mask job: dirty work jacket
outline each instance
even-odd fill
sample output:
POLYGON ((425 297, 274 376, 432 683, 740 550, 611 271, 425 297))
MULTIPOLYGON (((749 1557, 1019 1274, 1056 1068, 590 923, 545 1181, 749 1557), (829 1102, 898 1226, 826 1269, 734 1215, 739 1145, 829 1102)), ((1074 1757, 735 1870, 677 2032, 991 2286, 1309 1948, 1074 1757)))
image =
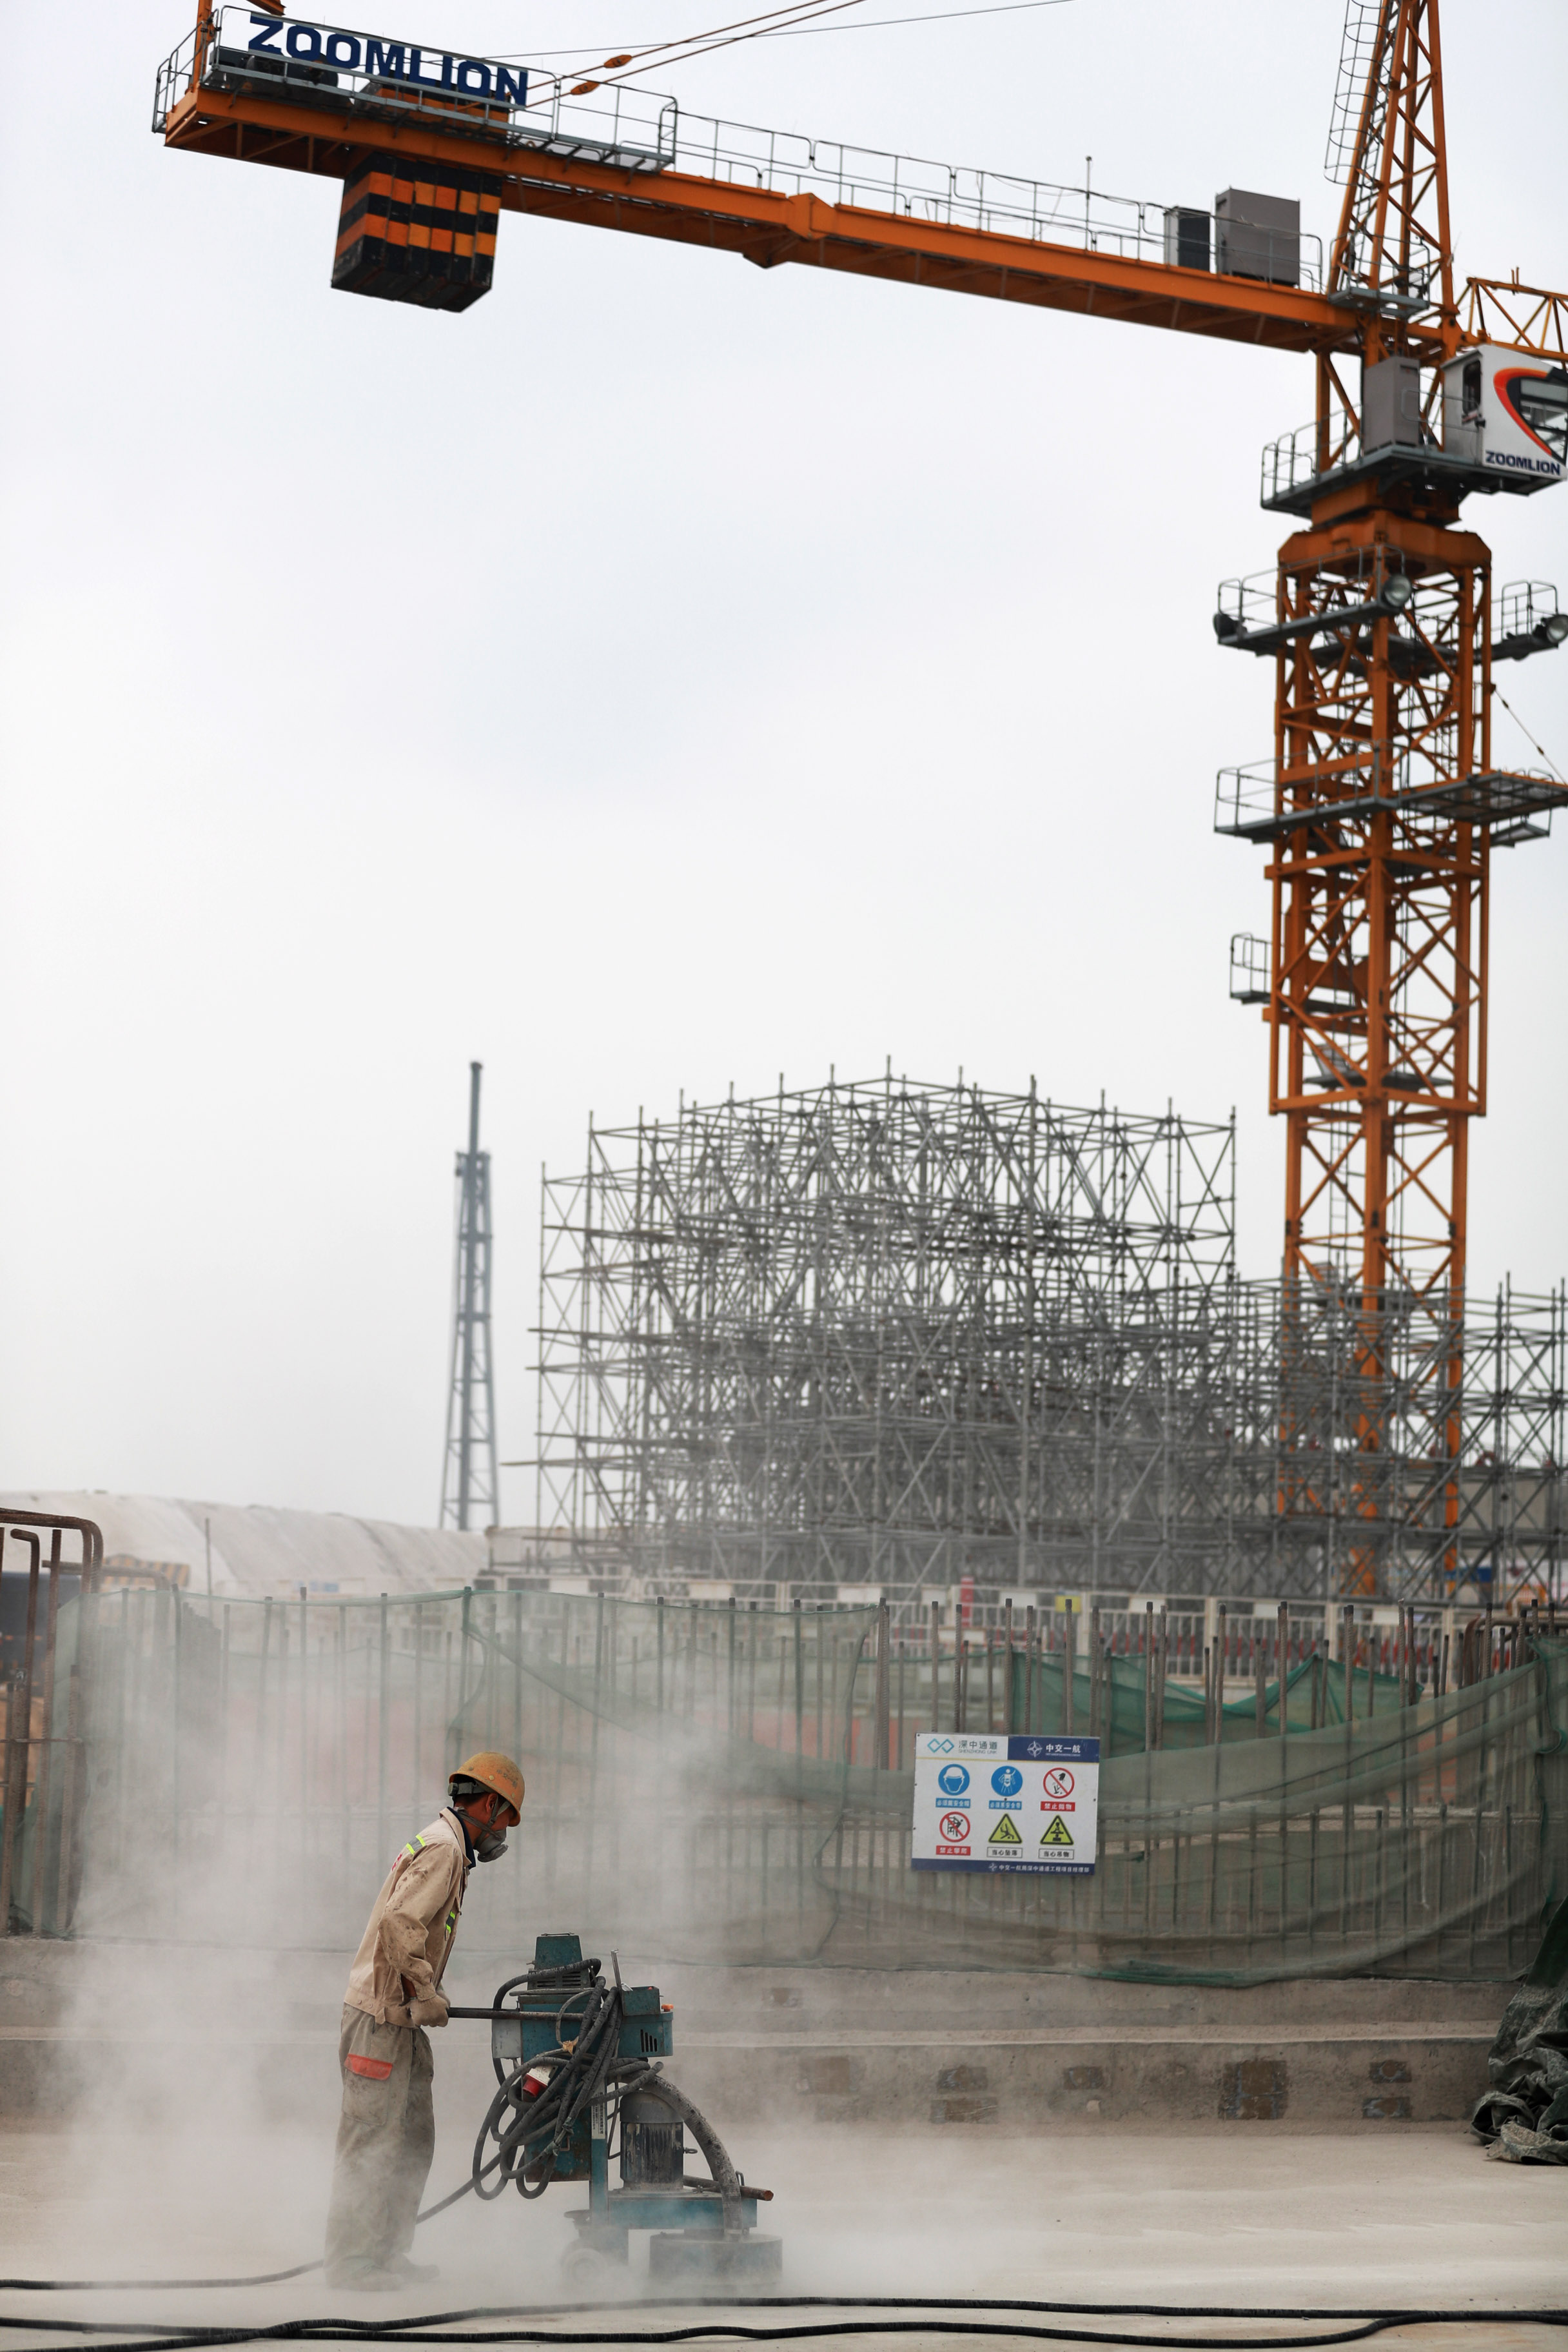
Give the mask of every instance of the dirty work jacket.
POLYGON ((449 1954, 470 1867, 462 1826, 447 1809, 399 1853, 377 1897, 348 1981, 346 2002, 381 2023, 408 2025, 407 2000, 426 1998, 440 1982, 449 1954))

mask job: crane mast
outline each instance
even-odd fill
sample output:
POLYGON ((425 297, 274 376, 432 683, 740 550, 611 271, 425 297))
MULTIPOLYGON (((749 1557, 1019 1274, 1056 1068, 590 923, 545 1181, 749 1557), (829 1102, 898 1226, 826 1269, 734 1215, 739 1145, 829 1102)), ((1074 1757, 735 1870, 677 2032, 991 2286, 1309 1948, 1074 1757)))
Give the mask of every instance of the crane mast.
POLYGON ((1337 1509, 1352 1522, 1342 1589, 1367 1595, 1383 1589, 1383 1559, 1408 1496, 1408 1444, 1391 1445, 1389 1401, 1397 1391, 1402 1429, 1416 1422, 1447 1527, 1458 1528, 1469 1126, 1486 1109, 1487 960, 1491 847, 1537 830, 1528 783, 1498 777, 1491 759, 1490 551, 1457 520, 1468 479, 1422 464, 1433 429, 1421 370, 1440 370, 1461 348, 1448 219, 1437 0, 1351 0, 1351 18, 1373 14, 1370 69, 1354 130, 1327 288, 1361 319, 1360 383, 1326 352, 1317 362, 1316 461, 1304 524, 1279 549, 1274 607, 1280 625, 1365 605, 1358 625, 1286 637, 1275 651, 1277 805, 1268 872, 1273 892, 1270 1099, 1287 1131, 1283 1248, 1283 1512, 1337 1509), (1354 1433, 1352 1455, 1322 1442, 1328 1422, 1354 1433), (1393 453, 1381 467, 1366 461, 1380 443, 1393 453), (1327 1349, 1329 1328, 1354 1339, 1327 1349), (1321 1491, 1330 1463, 1339 1496, 1321 1491))

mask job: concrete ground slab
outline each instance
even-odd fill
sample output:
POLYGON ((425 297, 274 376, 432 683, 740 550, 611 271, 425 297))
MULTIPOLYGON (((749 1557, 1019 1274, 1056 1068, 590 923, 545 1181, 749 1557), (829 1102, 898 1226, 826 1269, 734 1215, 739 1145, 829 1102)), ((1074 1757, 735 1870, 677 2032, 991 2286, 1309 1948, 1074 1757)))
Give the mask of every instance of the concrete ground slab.
MULTIPOLYGON (((1487 2325, 1484 2312, 1568 2306, 1568 2171, 1489 2164, 1460 2131, 1414 2126, 1394 2137, 1288 2137, 1252 2132, 1063 2137, 972 2132, 929 2139, 868 2127, 823 2133, 733 2126, 716 2116, 748 2179, 774 2190, 764 2222, 784 2238, 786 2293, 975 2295, 1333 2310, 1373 2306, 1475 2312, 1464 2329, 1410 2326, 1379 2341, 1421 2352, 1563 2352, 1564 2332, 1532 2324, 1487 2325)), ((331 2161, 330 2135, 272 2131, 256 2120, 237 2063, 229 2099, 221 2063, 184 2129, 142 2127, 114 2113, 69 2131, 36 2123, 0 2133, 0 2223, 6 2274, 104 2279, 236 2276, 310 2257, 317 2249, 331 2161)), ((443 2264, 439 2284, 395 2302, 397 2315, 566 2301, 558 2269, 580 2193, 561 2189, 538 2203, 463 2204, 421 2231, 416 2255, 443 2264)), ((259 2326, 307 2316, 374 2317, 381 2305, 327 2293, 318 2274, 268 2288, 182 2293, 171 2288, 3 2298, 6 2317, 259 2326)), ((470 2116, 453 2112, 447 2084, 432 2196, 464 2177, 470 2116)), ((1109 2344, 1130 2334, 1258 2332, 1169 2323, 1101 2321, 1109 2344)), ((952 2345, 939 2328, 861 2343, 952 2345)), ((606 2322, 616 2341, 636 2342, 637 2318, 606 2322)), ((584 2325, 563 2316, 540 2336, 584 2325)))

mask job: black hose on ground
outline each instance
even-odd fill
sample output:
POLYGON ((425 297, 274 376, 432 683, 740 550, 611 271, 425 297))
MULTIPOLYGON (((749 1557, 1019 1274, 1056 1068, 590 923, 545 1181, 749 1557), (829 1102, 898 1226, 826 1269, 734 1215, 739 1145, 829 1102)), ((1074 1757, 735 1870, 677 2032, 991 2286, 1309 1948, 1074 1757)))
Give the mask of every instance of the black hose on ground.
MULTIPOLYGON (((744 2309, 916 2311, 1094 2316, 1193 2317, 1230 2320, 1354 2320, 1357 2325, 1296 2336, 1152 2336, 1030 2324, 1023 2318, 878 2318, 752 2326, 737 2317, 735 2299, 687 2296, 619 2303, 473 2308, 388 2326, 384 2320, 300 2320, 259 2327, 196 2327, 162 2335, 146 2324, 0 2318, 0 2328, 104 2336, 118 2329, 126 2340, 100 2346, 100 2352, 210 2352, 210 2347, 271 2341, 484 2346, 525 2342, 568 2347, 687 2344, 715 2336, 764 2343, 875 2336, 939 2335, 1129 2347, 1129 2352, 1312 2352, 1318 2347, 1357 2343, 1398 2326, 1442 2324, 1486 2326, 1544 2324, 1568 2327, 1568 2309, 1392 2309, 1340 2311, 1136 2305, 1061 2305, 1001 2298, 826 2296, 744 2298, 744 2309), (453 2322, 502 2319, 534 2323, 608 2311, 617 2315, 612 2328, 572 2331, 537 2325, 494 2329, 454 2328, 453 2322), (665 2329, 627 2328, 633 2311, 719 2307, 731 2316, 665 2329)), ((0 2287, 29 2283, 0 2281, 0 2287)))

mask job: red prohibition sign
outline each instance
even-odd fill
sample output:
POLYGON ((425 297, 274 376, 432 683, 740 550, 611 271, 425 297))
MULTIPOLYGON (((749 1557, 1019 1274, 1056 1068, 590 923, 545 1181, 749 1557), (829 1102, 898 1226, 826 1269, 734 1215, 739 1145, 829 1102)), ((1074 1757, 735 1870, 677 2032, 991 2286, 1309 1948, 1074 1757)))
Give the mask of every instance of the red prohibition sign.
POLYGON ((1046 1772, 1044 1778, 1044 1793, 1048 1798, 1063 1799, 1071 1795, 1075 1783, 1073 1772, 1065 1768, 1053 1768, 1046 1772))
POLYGON ((950 1843, 960 1843, 968 1839, 970 1832, 970 1821, 966 1814, 960 1812, 950 1812, 942 1816, 939 1827, 939 1835, 942 1841, 950 1843))

